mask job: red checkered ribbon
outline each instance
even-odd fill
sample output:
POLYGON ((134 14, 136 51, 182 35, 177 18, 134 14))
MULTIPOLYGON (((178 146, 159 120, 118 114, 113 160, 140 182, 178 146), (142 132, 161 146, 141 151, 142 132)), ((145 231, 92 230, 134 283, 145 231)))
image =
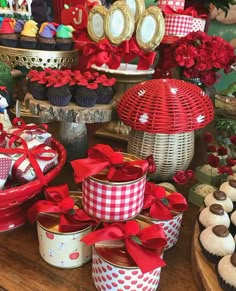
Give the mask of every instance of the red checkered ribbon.
POLYGON ((131 218, 135 216, 141 212, 143 205, 144 192, 146 179, 146 176, 140 179, 140 180, 120 185, 116 185, 101 183, 95 179, 85 179, 82 185, 83 187, 83 194, 82 196, 83 206, 86 212, 92 216, 102 220, 113 221, 117 221, 126 220, 131 218))
POLYGON ((67 184, 61 184, 63 185, 49 187, 45 189, 45 194, 46 200, 41 200, 37 201, 34 205, 29 208, 27 214, 28 218, 31 223, 34 223, 40 213, 56 214, 60 215, 59 226, 59 232, 70 232, 77 231, 89 226, 95 226, 98 222, 96 219, 92 218, 85 213, 82 209, 74 208, 75 204, 73 199, 70 196, 68 186, 67 184))
POLYGON ((149 209, 149 213, 150 217, 155 218, 161 220, 169 220, 173 218, 173 213, 172 215, 171 211, 182 212, 186 210, 187 210, 187 202, 183 195, 179 193, 175 192, 168 195, 166 195, 166 190, 162 187, 150 182, 147 182, 146 184, 144 196, 144 204, 143 209, 149 209))
MULTIPOLYGON (((154 224, 147 227, 141 229, 138 221, 133 220, 122 223, 113 223, 103 228, 90 233, 80 240, 84 242, 88 245, 92 245, 99 242, 120 240, 124 241, 125 247, 128 253, 132 258, 143 273, 150 272, 157 268, 165 265, 165 263, 160 257, 163 248, 167 243, 163 229, 158 225, 154 224)), ((109 244, 106 246, 109 247, 109 244)))
POLYGON ((171 14, 167 14, 165 17, 165 35, 169 35, 184 36, 191 32, 192 31, 193 23, 193 17, 187 16, 189 15, 171 14))
POLYGON ((137 160, 129 162, 125 162, 122 152, 115 152, 110 146, 102 144, 98 144, 88 150, 88 158, 84 159, 75 160, 71 162, 71 164, 74 170, 74 178, 77 183, 82 182, 86 178, 97 174, 106 168, 108 168, 107 180, 114 181, 118 182, 125 181, 131 181, 139 178, 143 176, 147 171, 149 166, 147 160, 137 160))

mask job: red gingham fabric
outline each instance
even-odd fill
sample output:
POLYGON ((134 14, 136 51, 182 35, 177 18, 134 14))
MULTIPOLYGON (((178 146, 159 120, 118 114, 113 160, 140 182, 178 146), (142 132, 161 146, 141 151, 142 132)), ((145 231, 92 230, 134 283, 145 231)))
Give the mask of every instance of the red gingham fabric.
POLYGON ((192 16, 176 14, 166 14, 165 17, 165 35, 173 35, 182 37, 185 36, 192 31, 193 25, 193 18, 192 16))
POLYGON ((205 19, 197 18, 193 18, 193 26, 192 31, 204 31, 205 29, 206 21, 205 19))
POLYGON ((107 221, 121 221, 125 220, 130 219, 139 214, 142 208, 143 204, 144 191, 145 187, 146 180, 146 176, 134 181, 128 182, 125 186, 123 182, 122 185, 117 185, 118 183, 114 185, 111 184, 109 185, 100 181, 89 178, 85 179, 82 185, 83 189, 82 194, 82 202, 84 210, 90 215, 100 220, 107 221))
POLYGON ((183 11, 185 4, 185 0, 158 0, 157 2, 157 6, 164 11, 166 6, 168 5, 169 6, 174 10, 177 10, 182 9, 183 11))

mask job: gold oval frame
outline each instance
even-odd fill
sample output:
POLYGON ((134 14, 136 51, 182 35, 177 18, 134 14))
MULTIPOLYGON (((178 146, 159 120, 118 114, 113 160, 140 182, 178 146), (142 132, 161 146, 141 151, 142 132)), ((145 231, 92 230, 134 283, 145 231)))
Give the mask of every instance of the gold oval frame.
MULTIPOLYGON (((137 22, 143 13, 144 13, 145 9, 145 4, 144 0, 132 0, 134 1, 136 6, 136 10, 134 15, 135 23, 137 23, 137 22)), ((123 0, 128 6, 130 9, 132 14, 132 10, 128 4, 129 0, 123 0)))
POLYGON ((163 15, 161 11, 158 7, 154 6, 150 6, 152 7, 147 8, 143 14, 141 16, 138 21, 136 31, 136 39, 140 48, 141 48, 146 51, 150 51, 155 49, 160 43, 163 37, 164 37, 165 29, 165 23, 163 15), (147 16, 152 16, 154 19, 156 23, 156 27, 155 31, 151 40, 147 42, 143 42, 142 38, 141 37, 141 31, 144 21, 147 16))
POLYGON ((104 6, 100 5, 97 5, 93 7, 89 14, 88 21, 87 30, 90 37, 93 41, 98 42, 105 38, 104 21, 106 13, 107 15, 107 10, 104 6), (96 15, 98 14, 102 17, 103 21, 103 32, 102 36, 98 36, 95 32, 93 28, 93 19, 95 15, 96 15))
POLYGON ((115 1, 111 6, 108 10, 108 11, 105 17, 104 24, 104 28, 106 37, 107 37, 112 44, 118 45, 124 41, 130 39, 134 31, 135 25, 135 21, 131 11, 127 4, 123 1, 115 1), (118 10, 122 12, 125 21, 124 22, 124 26, 123 30, 119 36, 115 38, 111 32, 110 24, 110 20, 115 11, 119 11, 118 10))

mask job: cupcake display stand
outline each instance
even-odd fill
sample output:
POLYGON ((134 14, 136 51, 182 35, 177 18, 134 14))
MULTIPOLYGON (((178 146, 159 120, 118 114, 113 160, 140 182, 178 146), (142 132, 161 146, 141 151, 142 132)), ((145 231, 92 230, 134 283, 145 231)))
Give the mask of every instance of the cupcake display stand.
POLYGON ((222 291, 221 287, 219 285, 216 273, 214 264, 212 264, 206 260, 202 254, 202 253, 198 238, 200 233, 198 222, 196 222, 195 225, 194 230, 194 234, 192 242, 191 257, 192 265, 192 269, 196 284, 197 284, 199 290, 213 291, 222 291))

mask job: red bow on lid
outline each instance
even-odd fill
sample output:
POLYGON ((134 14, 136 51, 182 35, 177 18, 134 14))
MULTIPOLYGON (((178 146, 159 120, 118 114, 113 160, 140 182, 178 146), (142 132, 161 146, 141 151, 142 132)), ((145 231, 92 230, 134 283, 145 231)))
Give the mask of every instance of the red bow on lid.
POLYGON ((186 210, 187 208, 187 204, 186 200, 181 193, 172 193, 168 195, 166 195, 166 190, 162 187, 150 182, 146 182, 144 197, 144 204, 143 209, 150 209, 149 212, 150 217, 155 218, 161 220, 169 220, 173 218, 171 211, 182 212, 186 210))
MULTIPOLYGON (((143 273, 149 272, 157 268, 165 265, 165 262, 160 258, 163 248, 167 243, 165 235, 162 227, 156 224, 151 225, 142 229, 139 224, 137 220, 133 220, 125 222, 116 222, 109 225, 104 228, 90 233, 80 240, 84 242, 88 245, 92 245, 99 242, 120 240, 124 241, 125 247, 127 252, 132 258, 143 273)), ((109 242, 106 246, 109 247, 109 242)))
POLYGON ((29 221, 33 224, 37 218, 40 213, 45 213, 56 214, 60 215, 59 226, 59 232, 70 232, 77 231, 86 227, 91 226, 95 226, 98 222, 96 219, 92 218, 85 213, 82 209, 74 208, 75 204, 74 200, 70 197, 69 190, 67 184, 61 184, 63 185, 49 187, 45 189, 45 194, 46 200, 41 200, 37 201, 34 205, 29 208, 27 214, 29 221))
POLYGON ((107 177, 108 180, 117 182, 122 181, 129 181, 140 178, 145 174, 148 169, 148 164, 147 160, 137 160, 129 162, 124 162, 124 158, 122 152, 115 152, 110 146, 102 144, 97 144, 88 150, 88 158, 71 161, 71 164, 74 170, 74 176, 76 183, 82 182, 87 177, 95 175, 99 173, 106 168, 108 168, 108 172, 107 177))

